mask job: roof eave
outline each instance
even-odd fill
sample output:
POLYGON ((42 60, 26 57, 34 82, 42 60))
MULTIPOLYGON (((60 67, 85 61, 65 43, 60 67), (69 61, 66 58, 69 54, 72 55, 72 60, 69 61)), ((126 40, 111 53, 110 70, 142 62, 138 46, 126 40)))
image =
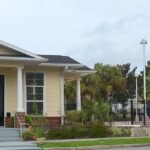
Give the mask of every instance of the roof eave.
POLYGON ((4 60, 9 61, 7 60, 11 61, 9 60, 14 61, 34 61, 45 62, 48 60, 44 58, 39 59, 35 58, 21 57, 11 57, 3 56, 1 57, 0 55, 0 61, 6 61, 4 60))
POLYGON ((81 76, 92 75, 90 74, 95 74, 97 72, 94 70, 65 70, 64 73, 69 73, 80 74, 81 76))
POLYGON ((21 48, 15 46, 6 42, 0 40, 0 45, 7 47, 14 50, 25 54, 37 59, 45 59, 45 58, 32 53, 28 51, 21 48))
POLYGON ((71 64, 67 63, 43 63, 39 64, 39 66, 43 66, 52 67, 82 67, 85 65, 79 64, 73 64, 69 63, 71 64))

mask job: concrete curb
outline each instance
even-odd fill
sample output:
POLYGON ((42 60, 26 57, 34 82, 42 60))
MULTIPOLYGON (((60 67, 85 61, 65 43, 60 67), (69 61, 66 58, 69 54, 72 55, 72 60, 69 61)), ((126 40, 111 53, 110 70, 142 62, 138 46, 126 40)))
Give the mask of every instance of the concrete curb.
POLYGON ((78 147, 60 147, 48 148, 44 148, 44 150, 96 150, 105 149, 118 148, 122 148, 137 147, 145 147, 150 146, 150 144, 123 144, 121 145, 106 145, 96 146, 92 146, 78 147))

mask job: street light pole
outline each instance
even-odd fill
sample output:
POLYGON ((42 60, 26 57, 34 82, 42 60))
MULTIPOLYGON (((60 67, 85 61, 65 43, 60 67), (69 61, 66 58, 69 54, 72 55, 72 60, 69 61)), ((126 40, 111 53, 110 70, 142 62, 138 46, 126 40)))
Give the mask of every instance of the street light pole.
MULTIPOLYGON (((143 91, 144 99, 145 111, 144 112, 145 120, 147 120, 147 116, 146 103, 146 64, 145 51, 145 45, 147 44, 147 40, 143 39, 142 40, 140 44, 144 45, 143 46, 143 91)), ((144 124, 146 124, 145 122, 144 124)))
POLYGON ((138 88, 137 81, 138 75, 136 73, 135 77, 136 81, 136 92, 135 90, 136 96, 136 111, 135 122, 139 122, 138 111, 138 88))

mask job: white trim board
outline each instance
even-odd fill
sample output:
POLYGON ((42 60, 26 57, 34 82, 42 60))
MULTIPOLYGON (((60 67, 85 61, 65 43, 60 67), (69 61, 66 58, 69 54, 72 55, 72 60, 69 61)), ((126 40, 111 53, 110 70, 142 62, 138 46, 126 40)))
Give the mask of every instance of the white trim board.
POLYGON ((40 60, 41 60, 45 61, 43 60, 47 61, 47 59, 32 53, 28 51, 21 48, 15 46, 6 42, 0 40, 0 45, 5 46, 3 47, 7 47, 15 51, 17 51, 24 54, 28 55, 34 58, 40 60))
POLYGON ((39 64, 39 66, 43 66, 54 67, 81 67, 85 66, 81 64, 76 64, 62 63, 43 63, 39 64))

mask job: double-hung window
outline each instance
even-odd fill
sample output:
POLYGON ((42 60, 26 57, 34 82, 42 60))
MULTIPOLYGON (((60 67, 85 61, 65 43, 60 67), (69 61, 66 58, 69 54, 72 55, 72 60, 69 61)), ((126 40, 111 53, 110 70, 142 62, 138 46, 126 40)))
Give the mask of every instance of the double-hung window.
POLYGON ((43 73, 29 72, 27 73, 26 74, 26 90, 27 106, 27 114, 38 115, 43 115, 43 101, 44 85, 44 75, 43 73))

